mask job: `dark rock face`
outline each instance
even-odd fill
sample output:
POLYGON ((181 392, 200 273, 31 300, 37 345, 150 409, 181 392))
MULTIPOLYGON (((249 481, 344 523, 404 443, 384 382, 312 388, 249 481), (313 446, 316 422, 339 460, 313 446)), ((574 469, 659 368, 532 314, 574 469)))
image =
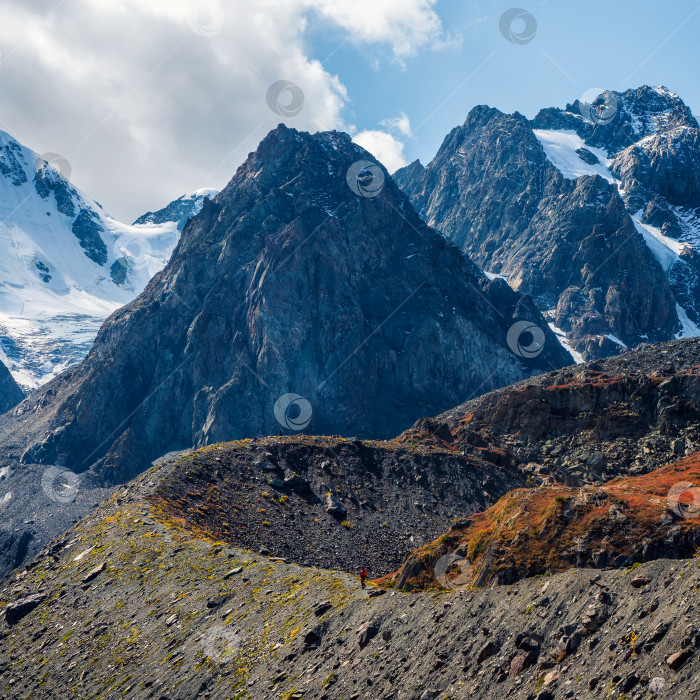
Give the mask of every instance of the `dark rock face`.
POLYGON ((110 267, 110 277, 114 283, 120 286, 124 284, 127 280, 128 264, 126 258, 120 258, 113 263, 110 267))
POLYGON ((0 529, 0 552, 2 552, 2 566, 0 569, 0 575, 4 576, 10 571, 20 565, 26 559, 32 548, 34 537, 33 531, 29 529, 25 529, 22 531, 16 531, 12 526, 3 523, 0 529))
POLYGON ((7 368, 1 361, 0 364, 0 413, 7 412, 21 402, 24 397, 24 393, 16 382, 7 368))
POLYGON ((167 206, 155 212, 148 212, 134 221, 134 225, 167 223, 173 221, 178 222, 178 229, 182 231, 189 219, 200 212, 205 199, 212 199, 216 193, 215 191, 209 191, 203 192, 199 191, 193 194, 184 195, 168 204, 167 206))
MULTIPOLYGON (((645 207, 658 196, 662 203, 684 207, 697 208, 700 204, 700 133, 697 128, 684 127, 649 136, 639 143, 630 146, 615 157, 612 168, 615 175, 620 178, 625 192, 625 198, 631 210, 636 211, 645 207)), ((645 219, 652 223, 649 216, 645 219)))
POLYGON ((95 213, 86 209, 81 209, 72 226, 72 232, 79 241, 81 246, 84 250, 86 256, 98 264, 103 265, 108 261, 108 253, 106 245, 100 234, 105 232, 99 220, 95 213))
POLYGON ((21 149, 18 143, 13 140, 9 143, 5 143, 0 150, 0 173, 6 177, 10 178, 14 186, 19 186, 27 182, 27 177, 20 161, 21 157, 21 149))
MULTIPOLYGON (((448 134, 433 162, 425 169, 415 162, 395 175, 424 219, 467 253, 483 269, 508 275, 510 286, 533 297, 541 308, 552 309, 558 326, 567 333, 572 346, 589 359, 618 352, 621 346, 604 337, 611 333, 629 346, 646 339, 656 340, 669 339, 680 329, 673 296, 663 270, 637 232, 614 185, 599 176, 566 179, 549 160, 528 121, 520 114, 507 115, 487 107, 476 107, 470 113, 465 123, 448 134)), ((572 114, 539 116, 534 123, 538 128, 571 128, 572 114)), ((594 155, 587 151, 582 158, 589 163, 594 155)))
POLYGON ((507 291, 511 312, 503 314, 478 287, 486 282, 458 250, 421 222, 404 195, 378 165, 371 166, 387 181, 378 197, 357 196, 348 185, 346 176, 351 164, 371 157, 343 134, 334 132, 311 136, 281 127, 268 135, 214 202, 206 199, 201 213, 188 225, 168 267, 154 279, 139 298, 107 319, 87 360, 41 389, 1 427, 7 441, 23 453, 22 462, 66 465, 78 472, 99 461, 99 473, 111 484, 130 477, 168 449, 278 432, 281 424, 297 429, 289 399, 276 420, 274 407, 279 398, 293 393, 308 407, 309 431, 379 437, 394 435, 421 416, 433 414, 483 391, 571 361, 539 316, 545 349, 531 360, 515 355, 506 342, 512 313, 537 314, 531 301, 507 291))
POLYGON ((68 182, 62 178, 58 172, 48 165, 45 165, 36 171, 34 182, 35 188, 40 197, 46 199, 53 194, 59 212, 69 217, 76 216, 75 207, 73 199, 74 191, 68 182))

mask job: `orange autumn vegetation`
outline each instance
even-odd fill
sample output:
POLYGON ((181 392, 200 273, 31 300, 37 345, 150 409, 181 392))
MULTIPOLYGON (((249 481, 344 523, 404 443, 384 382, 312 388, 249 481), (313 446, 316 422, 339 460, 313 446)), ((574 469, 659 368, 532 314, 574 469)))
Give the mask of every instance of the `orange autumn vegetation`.
MULTIPOLYGON (((469 560, 474 572, 472 584, 483 585, 494 580, 503 583, 548 572, 555 573, 577 566, 611 565, 620 556, 639 561, 665 556, 694 556, 700 541, 700 518, 684 518, 674 514, 669 507, 667 497, 672 486, 684 481, 700 485, 700 452, 680 461, 642 476, 616 478, 600 487, 574 487, 554 486, 511 491, 485 512, 474 515, 453 526, 450 531, 425 547, 414 551, 404 568, 415 576, 404 577, 404 588, 410 590, 439 587, 432 570, 438 558, 447 553, 456 551, 469 560)), ((402 578, 400 571, 382 581, 395 585, 402 578)), ((692 501, 692 495, 686 492, 680 499, 686 506, 692 501)))

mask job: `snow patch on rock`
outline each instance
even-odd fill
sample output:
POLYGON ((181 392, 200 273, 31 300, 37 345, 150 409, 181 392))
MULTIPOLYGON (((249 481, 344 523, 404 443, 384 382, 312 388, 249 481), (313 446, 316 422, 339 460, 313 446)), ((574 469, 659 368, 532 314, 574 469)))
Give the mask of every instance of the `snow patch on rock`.
POLYGON ((566 179, 575 179, 582 176, 590 176, 599 175, 610 182, 615 184, 615 179, 609 167, 612 162, 608 157, 604 150, 587 145, 582 138, 573 131, 565 130, 552 130, 534 129, 534 133, 544 149, 545 153, 550 161, 562 174, 566 179), (586 163, 576 151, 584 149, 598 158, 599 164, 586 163))

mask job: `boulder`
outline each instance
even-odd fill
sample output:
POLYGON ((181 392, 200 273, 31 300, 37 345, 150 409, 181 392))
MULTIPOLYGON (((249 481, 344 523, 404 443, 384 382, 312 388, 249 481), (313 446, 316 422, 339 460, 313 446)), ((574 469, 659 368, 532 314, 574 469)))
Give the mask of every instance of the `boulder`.
POLYGON ((310 629, 304 634, 303 639, 304 643, 309 646, 319 643, 321 640, 321 636, 316 629, 310 629))
POLYGON ((339 520, 345 520, 347 516, 347 511, 345 508, 340 502, 332 493, 328 492, 325 498, 325 509, 328 514, 339 520))
POLYGON ((649 692, 656 695, 662 691, 666 685, 665 679, 661 677, 655 677, 650 680, 648 687, 649 692))
POLYGON ((358 642, 361 649, 365 647, 378 633, 378 627, 371 623, 365 623, 357 630, 358 636, 358 642))
POLYGON ((82 583, 85 584, 89 583, 98 577, 101 573, 105 571, 106 567, 106 562, 103 562, 94 568, 82 579, 82 583))
POLYGON ((333 606, 331 602, 328 601, 320 603, 313 611, 316 617, 320 617, 332 609, 333 606))
POLYGON ((500 649, 500 645, 497 641, 493 640, 489 640, 482 646, 478 653, 477 658, 477 664, 481 664, 484 661, 497 653, 500 649))
POLYGON ((511 661, 509 671, 509 675, 511 678, 515 678, 533 663, 535 659, 535 654, 532 652, 527 652, 516 655, 511 661))
POLYGON ((47 599, 47 595, 43 593, 37 593, 16 601, 8 605, 5 610, 5 619, 8 625, 13 625, 17 623, 47 599))
POLYGON ((640 588, 643 586, 647 585, 651 582, 650 578, 641 574, 637 574, 630 582, 630 585, 635 588, 640 588))
POLYGON ((666 658, 666 663, 672 670, 676 671, 682 667, 690 658, 694 654, 692 648, 687 648, 671 655, 666 658))

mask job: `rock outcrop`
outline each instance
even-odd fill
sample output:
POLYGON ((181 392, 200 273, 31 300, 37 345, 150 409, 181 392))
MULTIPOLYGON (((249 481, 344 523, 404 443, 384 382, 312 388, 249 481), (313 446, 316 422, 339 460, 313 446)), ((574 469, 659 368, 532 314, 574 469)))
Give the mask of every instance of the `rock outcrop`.
MULTIPOLYGON (((464 561, 460 569, 460 585, 512 584, 520 579, 575 568, 628 567, 659 558, 680 559, 692 557, 700 544, 700 490, 700 452, 681 461, 643 476, 616 479, 599 487, 570 487, 556 486, 517 490, 509 493, 489 510, 459 522, 436 541, 412 553, 401 570, 389 580, 407 590, 440 586, 450 588, 453 574, 448 570, 441 574, 437 564, 442 558, 453 556, 456 562, 464 561)), ((635 588, 646 586, 651 580, 643 576, 631 577, 630 585, 635 588)))
POLYGON ((420 421, 400 438, 410 444, 424 440, 451 447, 468 455, 481 454, 498 463, 514 466, 523 471, 532 484, 549 484, 557 482, 573 486, 600 484, 617 476, 643 474, 700 449, 700 339, 685 339, 640 348, 621 355, 552 372, 482 396, 432 419, 420 421))
POLYGON ((215 445, 162 464, 157 471, 162 483, 149 498, 163 516, 209 538, 294 561, 351 571, 366 563, 374 578, 396 571, 407 551, 436 537, 440 531, 439 524, 469 513, 475 513, 494 503, 500 495, 525 483, 523 476, 515 470, 502 469, 482 458, 467 458, 444 447, 415 445, 410 447, 396 441, 381 442, 298 436, 286 438, 267 438, 215 445))
POLYGON ((16 382, 7 368, 4 363, 0 362, 0 413, 4 413, 13 408, 23 400, 25 394, 16 382))

